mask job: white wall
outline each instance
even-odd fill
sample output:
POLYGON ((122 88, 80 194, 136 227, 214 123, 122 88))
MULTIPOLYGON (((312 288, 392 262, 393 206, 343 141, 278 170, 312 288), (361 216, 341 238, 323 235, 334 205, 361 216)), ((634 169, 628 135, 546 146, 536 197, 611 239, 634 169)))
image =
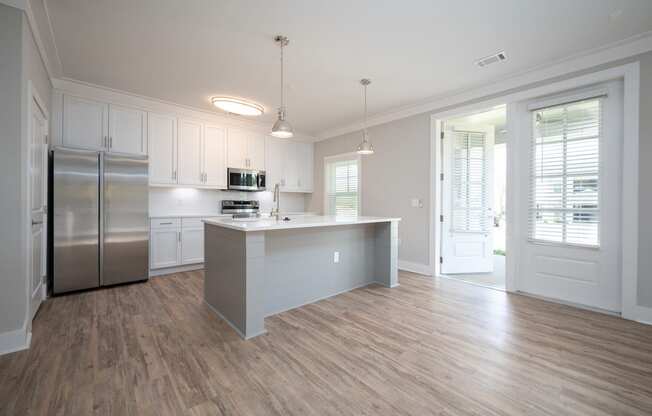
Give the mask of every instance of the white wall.
MULTIPOLYGON (((150 207, 150 216, 187 215, 214 215, 220 213, 221 201, 227 199, 234 199, 247 200, 254 199, 259 201, 261 212, 269 213, 274 205, 272 192, 242 192, 211 190, 192 188, 184 188, 150 187, 149 199, 150 207)), ((304 194, 296 193, 281 193, 281 212, 303 212, 305 208, 305 199, 304 194)))

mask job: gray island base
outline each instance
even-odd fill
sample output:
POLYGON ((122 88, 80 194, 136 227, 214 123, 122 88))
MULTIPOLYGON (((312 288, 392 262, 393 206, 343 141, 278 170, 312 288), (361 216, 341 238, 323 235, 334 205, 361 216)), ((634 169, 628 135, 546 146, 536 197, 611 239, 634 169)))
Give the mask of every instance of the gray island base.
POLYGON ((294 218, 290 221, 262 220, 248 222, 219 218, 205 220, 205 272, 204 299, 211 309, 232 326, 242 338, 248 339, 266 333, 263 318, 364 286, 375 283, 388 287, 398 287, 398 218, 357 217, 353 218, 311 216, 294 218))

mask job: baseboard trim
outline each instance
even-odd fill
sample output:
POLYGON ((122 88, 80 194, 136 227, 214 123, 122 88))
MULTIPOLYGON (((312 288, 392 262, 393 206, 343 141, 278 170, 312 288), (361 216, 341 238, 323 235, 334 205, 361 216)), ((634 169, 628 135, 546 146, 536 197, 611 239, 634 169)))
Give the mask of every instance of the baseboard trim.
POLYGON ((411 272, 428 276, 432 276, 433 274, 432 268, 428 265, 424 264, 399 260, 398 265, 398 269, 406 271, 411 272))
POLYGON ((0 355, 2 355, 28 349, 30 347, 31 339, 31 332, 28 332, 25 327, 17 330, 0 333, 0 355))
POLYGON ((172 274, 189 271, 204 269, 204 263, 180 266, 150 270, 149 273, 149 277, 152 277, 172 274))
POLYGON ((623 317, 626 319, 632 320, 640 323, 648 325, 652 325, 652 308, 637 305, 629 310, 623 312, 623 317))

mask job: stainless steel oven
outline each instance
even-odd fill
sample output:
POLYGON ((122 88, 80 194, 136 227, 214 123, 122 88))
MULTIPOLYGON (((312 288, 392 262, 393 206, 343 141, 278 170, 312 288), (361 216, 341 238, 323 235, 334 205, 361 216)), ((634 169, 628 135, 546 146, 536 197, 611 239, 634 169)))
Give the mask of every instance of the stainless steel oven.
POLYGON ((265 171, 245 169, 228 168, 228 189, 232 190, 251 191, 264 191, 266 186, 265 181, 265 171))

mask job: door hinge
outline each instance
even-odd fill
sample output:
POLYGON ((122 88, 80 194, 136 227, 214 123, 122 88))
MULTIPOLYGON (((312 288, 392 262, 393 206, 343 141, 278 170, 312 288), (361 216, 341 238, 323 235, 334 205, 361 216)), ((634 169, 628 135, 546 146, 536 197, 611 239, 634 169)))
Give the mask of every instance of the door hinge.
POLYGON ((442 215, 440 215, 440 222, 444 222, 444 216, 442 215))
POLYGON ((443 262, 443 257, 440 256, 439 261, 441 265, 443 262))

